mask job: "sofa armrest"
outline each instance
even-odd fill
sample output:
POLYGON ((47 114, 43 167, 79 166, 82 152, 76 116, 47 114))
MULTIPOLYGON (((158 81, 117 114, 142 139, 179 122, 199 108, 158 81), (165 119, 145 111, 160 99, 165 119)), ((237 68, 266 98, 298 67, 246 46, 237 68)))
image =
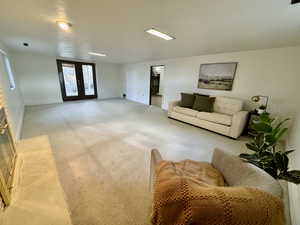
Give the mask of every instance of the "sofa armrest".
POLYGON ((171 101, 173 102, 169 102, 168 112, 169 110, 169 112, 174 110, 172 109, 177 106, 179 106, 180 101, 171 101))
POLYGON ((241 111, 234 114, 232 120, 232 124, 230 132, 230 137, 234 138, 238 138, 242 133, 245 127, 247 120, 248 112, 246 111, 241 111))
POLYGON ((279 182, 263 170, 257 167, 252 164, 245 162, 243 160, 236 156, 217 148, 214 151, 212 159, 212 165, 222 173, 227 184, 232 187, 237 186, 246 186, 256 188, 269 193, 279 198, 283 198, 283 190, 279 182))
POLYGON ((156 149, 152 149, 151 151, 151 155, 150 170, 150 175, 149 186, 149 190, 152 192, 154 184, 155 176, 155 170, 156 166, 159 162, 163 160, 161 154, 160 156, 160 152, 156 149))

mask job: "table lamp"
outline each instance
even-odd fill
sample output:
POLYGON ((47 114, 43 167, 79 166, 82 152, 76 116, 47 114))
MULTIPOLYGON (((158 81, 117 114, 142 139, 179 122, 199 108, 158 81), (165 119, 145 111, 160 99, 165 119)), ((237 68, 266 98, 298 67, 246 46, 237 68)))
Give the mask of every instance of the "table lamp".
POLYGON ((264 103, 265 109, 266 112, 268 104, 269 98, 269 96, 258 95, 256 96, 251 97, 251 101, 255 102, 256 103, 260 102, 262 98, 265 99, 265 105, 264 103))

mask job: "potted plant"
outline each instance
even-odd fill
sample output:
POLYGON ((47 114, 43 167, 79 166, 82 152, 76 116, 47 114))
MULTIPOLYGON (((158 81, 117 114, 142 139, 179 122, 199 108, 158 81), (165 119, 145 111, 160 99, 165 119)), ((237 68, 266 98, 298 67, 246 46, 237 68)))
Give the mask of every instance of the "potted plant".
POLYGON ((240 158, 241 158, 248 162, 253 164, 258 167, 264 170, 268 173, 274 178, 288 181, 296 184, 300 184, 300 170, 289 170, 289 160, 288 156, 295 150, 285 151, 278 149, 278 143, 281 139, 286 133, 288 129, 284 125, 290 119, 287 119, 280 121, 274 119, 267 113, 263 113, 254 120, 252 126, 251 125, 252 130, 253 140, 249 143, 246 144, 246 146, 252 153, 250 154, 246 153, 240 154, 240 158))
POLYGON ((266 110, 266 106, 264 105, 263 105, 259 106, 259 108, 257 110, 258 114, 263 114, 266 110))

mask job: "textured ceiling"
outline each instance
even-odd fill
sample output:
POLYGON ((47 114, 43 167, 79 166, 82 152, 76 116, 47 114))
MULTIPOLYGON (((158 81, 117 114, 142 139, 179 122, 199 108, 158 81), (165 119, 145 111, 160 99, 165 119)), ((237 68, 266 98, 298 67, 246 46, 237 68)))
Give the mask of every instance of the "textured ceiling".
POLYGON ((124 63, 208 54, 256 49, 300 45, 300 5, 290 5, 290 0, 155 0, 22 0, 18 1, 8 0, 1 0, 0 13, 0 40, 13 50, 30 51, 63 57, 91 60, 97 58, 87 55, 89 51, 104 53, 109 56, 100 60, 109 62, 124 63), (152 26, 177 38, 171 41, 166 41, 149 35, 143 31, 152 26), (67 32, 58 29, 54 21, 63 19, 73 24, 71 31, 67 32), (27 49, 21 43, 28 42, 31 46, 27 49))

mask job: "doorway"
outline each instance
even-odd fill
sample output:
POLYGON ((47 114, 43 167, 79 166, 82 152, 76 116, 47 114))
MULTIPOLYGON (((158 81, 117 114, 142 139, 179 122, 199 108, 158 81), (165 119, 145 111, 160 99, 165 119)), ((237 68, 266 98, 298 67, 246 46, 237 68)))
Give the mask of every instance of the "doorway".
POLYGON ((165 67, 164 65, 157 65, 155 66, 151 66, 150 77, 150 94, 149 105, 153 105, 157 106, 161 108, 162 106, 162 101, 164 88, 163 81, 164 77, 165 67))
POLYGON ((95 64, 91 63, 71 61, 61 60, 57 60, 57 64, 61 90, 63 101, 90 99, 97 98, 97 84, 96 77, 95 64))

